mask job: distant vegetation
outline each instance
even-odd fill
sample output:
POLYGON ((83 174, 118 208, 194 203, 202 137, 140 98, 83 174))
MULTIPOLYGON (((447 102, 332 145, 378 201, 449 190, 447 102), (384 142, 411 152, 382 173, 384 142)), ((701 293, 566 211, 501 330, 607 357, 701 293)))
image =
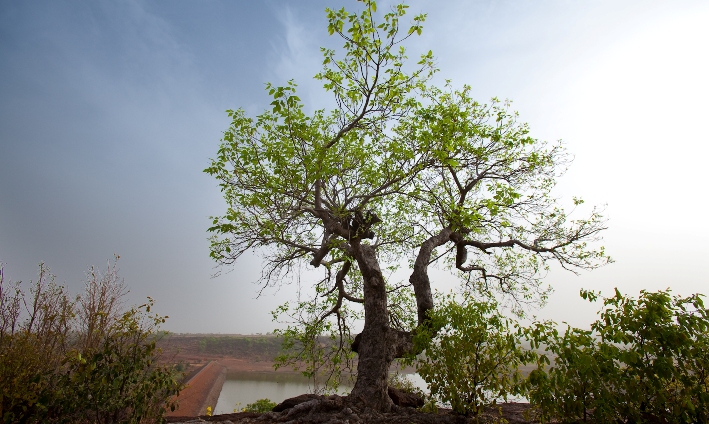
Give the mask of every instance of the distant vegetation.
POLYGON ((6 282, 0 267, 0 417, 4 423, 132 423, 164 421, 165 411, 176 406, 169 400, 181 390, 181 373, 172 366, 161 362, 161 351, 156 346, 160 326, 167 317, 151 315, 152 299, 143 305, 127 308, 123 307, 123 298, 127 291, 118 276, 115 263, 103 274, 90 268, 84 292, 73 299, 63 286, 57 285, 46 266, 40 265, 38 281, 30 284, 29 291, 24 290, 20 282, 6 282))
POLYGON ((263 336, 258 337, 238 336, 210 336, 202 338, 199 342, 199 351, 203 353, 215 354, 219 355, 259 357, 272 360, 280 352, 281 346, 281 340, 275 337, 263 336))

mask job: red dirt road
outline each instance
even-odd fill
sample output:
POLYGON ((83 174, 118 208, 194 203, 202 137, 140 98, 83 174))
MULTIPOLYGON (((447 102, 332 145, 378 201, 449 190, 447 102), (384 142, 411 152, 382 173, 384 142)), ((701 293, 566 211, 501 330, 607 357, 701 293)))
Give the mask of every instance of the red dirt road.
MULTIPOLYGON (((272 336, 255 336, 227 335, 223 336, 205 335, 186 335, 182 336, 172 336, 161 341, 160 346, 165 356, 171 358, 171 362, 175 364, 181 363, 187 366, 186 372, 188 376, 199 369, 188 382, 188 387, 181 392, 177 399, 179 404, 178 409, 167 414, 170 417, 195 417, 205 415, 207 406, 211 406, 214 411, 224 381, 228 372, 274 372, 273 362, 279 347, 272 336), (218 352, 211 351, 213 342, 219 348, 219 341, 232 342, 228 346, 232 351, 218 352)), ((294 373, 291 367, 278 369, 277 373, 294 373)))
POLYGON ((189 381, 185 389, 181 391, 177 399, 179 403, 178 409, 167 414, 167 416, 190 416, 195 417, 201 415, 206 415, 208 405, 214 410, 223 384, 226 378, 227 369, 222 365, 213 361, 208 364, 193 377, 189 381))

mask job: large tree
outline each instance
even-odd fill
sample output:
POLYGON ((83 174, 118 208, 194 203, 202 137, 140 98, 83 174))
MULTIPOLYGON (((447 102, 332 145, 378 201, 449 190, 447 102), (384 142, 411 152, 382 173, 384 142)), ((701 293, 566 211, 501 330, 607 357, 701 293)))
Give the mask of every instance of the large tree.
POLYGON ((507 104, 494 99, 487 105, 472 100, 468 86, 455 90, 449 83, 440 89, 429 84, 435 69, 431 51, 414 64, 408 64, 402 42, 421 32, 425 14, 414 17, 407 31, 399 30, 407 6, 397 6, 375 23, 376 3, 365 0, 362 13, 327 10, 328 31, 344 39, 344 55, 337 58, 335 50, 323 49, 323 70, 315 76, 334 97, 333 107, 306 114, 292 81, 284 86, 267 85, 273 107, 252 119, 243 110, 227 111, 233 122, 225 133, 217 155, 205 172, 217 178, 228 206, 225 214, 213 220, 211 256, 221 264, 231 264, 245 252, 254 249, 265 255, 264 284, 276 284, 304 267, 323 270, 323 279, 314 281, 316 295, 295 304, 295 313, 313 337, 325 329, 335 327, 339 345, 358 353, 357 380, 350 398, 381 411, 391 408, 386 379, 391 362, 413 351, 412 331, 428 323, 428 313, 434 306, 428 267, 435 263, 449 264, 452 274, 462 279, 464 289, 484 294, 505 294, 517 305, 542 300, 546 293, 540 279, 550 260, 570 270, 594 268, 608 261, 601 247, 594 250, 586 244, 596 240, 605 223, 595 208, 586 219, 571 220, 549 192, 569 161, 560 143, 548 144, 530 137, 527 125, 519 122, 507 104), (390 282, 381 270, 407 262, 411 270, 407 284, 390 282), (357 310, 347 304, 363 305, 364 327, 349 346, 344 345, 357 310), (406 292, 415 300, 407 310, 406 292))

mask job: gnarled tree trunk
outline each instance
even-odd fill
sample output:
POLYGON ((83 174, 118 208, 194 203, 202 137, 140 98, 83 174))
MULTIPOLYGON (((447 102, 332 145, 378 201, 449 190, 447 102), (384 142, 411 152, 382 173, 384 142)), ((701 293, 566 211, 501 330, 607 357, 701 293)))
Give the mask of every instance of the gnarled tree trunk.
POLYGON ((376 255, 374 247, 362 244, 357 240, 352 243, 353 251, 363 278, 365 321, 364 329, 357 338, 354 349, 359 355, 356 384, 350 395, 354 400, 379 411, 387 411, 391 409, 392 402, 387 393, 388 370, 393 359, 389 342, 389 334, 390 330, 387 306, 387 295, 385 283, 376 255))
MULTIPOLYGON (((412 334, 390 327, 387 305, 387 294, 385 282, 376 255, 375 247, 365 244, 361 244, 359 240, 352 240, 352 250, 363 277, 364 295, 365 323, 362 333, 356 337, 353 349, 359 356, 357 381, 350 396, 355 400, 379 411, 387 411, 391 409, 392 402, 387 393, 389 369, 394 359, 402 357, 413 350, 412 334)), ((451 230, 446 228, 423 243, 419 251, 410 280, 414 288, 417 302, 418 316, 418 325, 427 325, 427 311, 433 308, 433 302, 427 270, 432 252, 437 247, 449 241, 451 230)))

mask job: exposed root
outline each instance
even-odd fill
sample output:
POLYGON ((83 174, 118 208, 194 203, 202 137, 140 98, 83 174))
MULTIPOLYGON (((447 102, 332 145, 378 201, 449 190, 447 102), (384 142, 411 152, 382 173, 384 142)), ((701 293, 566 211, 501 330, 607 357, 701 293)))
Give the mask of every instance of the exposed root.
POLYGON ((179 420, 171 417, 168 422, 192 423, 209 422, 239 424, 269 424, 273 423, 294 424, 312 423, 317 424, 353 424, 357 423, 388 424, 407 424, 411 423, 422 424, 433 424, 504 423, 517 424, 538 423, 534 420, 527 420, 524 413, 529 411, 529 404, 515 403, 502 404, 497 407, 490 408, 478 417, 469 417, 453 414, 450 410, 440 409, 437 414, 422 412, 414 408, 394 406, 390 412, 382 413, 356 404, 347 397, 343 397, 336 395, 326 396, 308 395, 297 397, 303 401, 280 412, 254 413, 239 413, 179 420))

